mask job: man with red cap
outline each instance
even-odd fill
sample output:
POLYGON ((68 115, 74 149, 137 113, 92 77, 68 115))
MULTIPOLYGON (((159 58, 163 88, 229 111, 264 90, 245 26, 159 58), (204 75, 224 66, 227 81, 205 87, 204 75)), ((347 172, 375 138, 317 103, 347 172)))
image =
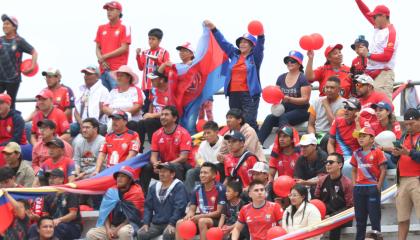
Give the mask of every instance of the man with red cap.
POLYGON ((112 1, 105 4, 102 8, 107 10, 107 15, 109 23, 99 26, 95 40, 96 44, 96 55, 100 65, 102 84, 109 90, 116 87, 116 79, 109 73, 112 71, 116 71, 120 66, 128 64, 129 46, 131 42, 131 34, 130 27, 124 25, 120 19, 122 18, 122 5, 116 1, 112 1))
POLYGON ((375 90, 383 92, 391 99, 393 90, 393 85, 395 77, 394 72, 396 51, 398 44, 395 27, 390 22, 390 9, 384 5, 377 5, 372 13, 362 0, 355 0, 360 10, 367 19, 374 27, 374 32, 372 40, 370 43, 369 51, 365 50, 363 55, 368 58, 367 69, 368 74, 375 80, 375 90))
POLYGON ((334 76, 340 79, 341 85, 340 96, 347 98, 349 97, 351 90, 351 85, 352 81, 350 75, 350 68, 343 64, 343 56, 341 51, 344 47, 340 44, 335 44, 327 46, 325 50, 324 54, 327 60, 325 64, 321 66, 314 70, 313 71, 314 50, 309 50, 307 54, 308 60, 306 67, 305 73, 306 77, 309 82, 319 81, 319 88, 320 96, 325 96, 325 91, 324 89, 327 81, 330 77, 334 76))
POLYGON ((44 89, 36 96, 36 100, 37 109, 32 120, 31 137, 31 144, 34 145, 41 139, 39 139, 40 133, 38 127, 38 122, 44 119, 49 119, 53 121, 56 125, 56 134, 62 139, 68 141, 70 140, 70 126, 66 116, 63 111, 53 106, 53 100, 54 94, 48 89, 44 89))
POLYGON ((18 21, 15 17, 4 14, 0 17, 3 23, 3 32, 6 34, 0 38, 0 93, 4 93, 6 91, 10 96, 12 100, 11 108, 15 108, 15 103, 16 97, 21 81, 21 72, 22 54, 25 53, 32 55, 32 63, 30 67, 22 71, 25 73, 31 73, 35 68, 38 55, 34 48, 23 38, 17 34, 18 21))

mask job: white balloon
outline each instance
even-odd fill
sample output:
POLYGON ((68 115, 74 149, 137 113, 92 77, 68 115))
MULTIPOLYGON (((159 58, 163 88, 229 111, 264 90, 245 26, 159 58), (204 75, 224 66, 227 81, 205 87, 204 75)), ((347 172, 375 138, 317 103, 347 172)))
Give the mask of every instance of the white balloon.
POLYGON ((386 130, 387 131, 383 131, 376 136, 375 139, 375 143, 383 147, 394 147, 393 142, 396 141, 396 136, 392 131, 386 130))
POLYGON ((278 104, 272 105, 271 108, 271 112, 274 116, 278 117, 282 115, 285 111, 284 105, 280 103, 278 104))

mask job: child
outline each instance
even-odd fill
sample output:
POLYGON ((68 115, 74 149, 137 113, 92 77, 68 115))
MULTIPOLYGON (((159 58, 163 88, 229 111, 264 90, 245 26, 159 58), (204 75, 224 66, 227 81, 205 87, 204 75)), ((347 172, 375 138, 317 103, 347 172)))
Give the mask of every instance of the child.
MULTIPOLYGON (((368 60, 367 56, 366 58, 365 56, 368 51, 369 43, 366 39, 365 41, 365 35, 360 35, 351 46, 352 49, 356 52, 357 56, 352 62, 352 64, 350 70, 353 80, 354 80, 356 76, 360 75, 365 74, 368 60)), ((356 90, 354 84, 352 84, 352 95, 356 97, 356 90)))
POLYGON ((26 239, 27 233, 27 229, 29 229, 29 218, 27 214, 29 208, 29 204, 25 201, 21 200, 17 201, 4 189, 2 189, 3 193, 0 193, 0 195, 4 194, 5 196, 11 204, 12 208, 13 206, 14 219, 12 223, 9 227, 4 234, 3 239, 7 240, 8 239, 26 239))
MULTIPOLYGON (((224 239, 230 239, 230 234, 233 229, 238 217, 239 212, 242 207, 245 203, 241 200, 240 196, 242 192, 242 187, 240 183, 236 181, 232 181, 227 184, 226 193, 226 198, 227 202, 224 206, 222 210, 222 214, 219 223, 218 227, 222 229, 224 234, 224 239)), ((245 238, 244 234, 248 232, 243 230, 240 235, 245 238)))
POLYGON ((137 49, 136 52, 137 53, 136 58, 139 70, 143 71, 142 89, 145 95, 145 101, 143 107, 143 112, 148 113, 150 101, 149 97, 152 86, 151 80, 146 76, 150 73, 153 73, 158 67, 169 60, 169 52, 159 46, 161 41, 163 37, 163 33, 161 29, 155 28, 149 31, 148 35, 149 39, 148 41, 150 49, 146 50, 142 52, 140 48, 137 49))
POLYGON ((352 172, 352 177, 354 188, 353 195, 356 223, 357 228, 356 239, 359 240, 365 239, 367 219, 368 214, 372 226, 372 230, 380 231, 380 226, 381 212, 380 203, 381 189, 384 181, 386 168, 386 159, 384 153, 379 149, 374 147, 374 131, 370 128, 365 127, 359 131, 355 131, 353 135, 358 141, 361 147, 353 153, 350 163, 353 167, 352 172))

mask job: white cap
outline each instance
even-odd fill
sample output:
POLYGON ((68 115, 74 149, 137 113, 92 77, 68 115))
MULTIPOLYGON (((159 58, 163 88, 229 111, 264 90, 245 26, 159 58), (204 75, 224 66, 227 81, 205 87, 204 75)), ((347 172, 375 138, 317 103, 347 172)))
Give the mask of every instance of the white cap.
POLYGON ((370 76, 366 74, 362 74, 362 75, 357 76, 355 80, 360 83, 365 84, 369 84, 373 86, 374 85, 374 81, 370 76))
POLYGON ((258 161, 260 162, 255 163, 253 167, 253 168, 248 170, 248 173, 251 174, 254 172, 263 173, 268 173, 269 171, 269 167, 267 163, 263 162, 258 161))
POLYGON ((316 135, 312 133, 310 134, 306 134, 302 135, 301 139, 299 144, 302 146, 312 145, 311 144, 317 145, 317 140, 315 136, 316 135))

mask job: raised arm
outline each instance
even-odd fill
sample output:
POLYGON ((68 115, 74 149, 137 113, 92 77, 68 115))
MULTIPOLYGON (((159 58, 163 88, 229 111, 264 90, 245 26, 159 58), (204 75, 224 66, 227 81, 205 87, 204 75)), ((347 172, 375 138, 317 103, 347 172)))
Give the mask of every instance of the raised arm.
POLYGON ((373 25, 374 25, 374 21, 372 17, 367 14, 371 11, 370 10, 366 4, 361 0, 356 0, 356 2, 360 10, 367 20, 373 25))
POLYGON ((222 34, 211 21, 207 20, 206 19, 203 23, 208 29, 212 31, 216 40, 225 53, 230 57, 238 50, 235 46, 227 41, 222 34))

